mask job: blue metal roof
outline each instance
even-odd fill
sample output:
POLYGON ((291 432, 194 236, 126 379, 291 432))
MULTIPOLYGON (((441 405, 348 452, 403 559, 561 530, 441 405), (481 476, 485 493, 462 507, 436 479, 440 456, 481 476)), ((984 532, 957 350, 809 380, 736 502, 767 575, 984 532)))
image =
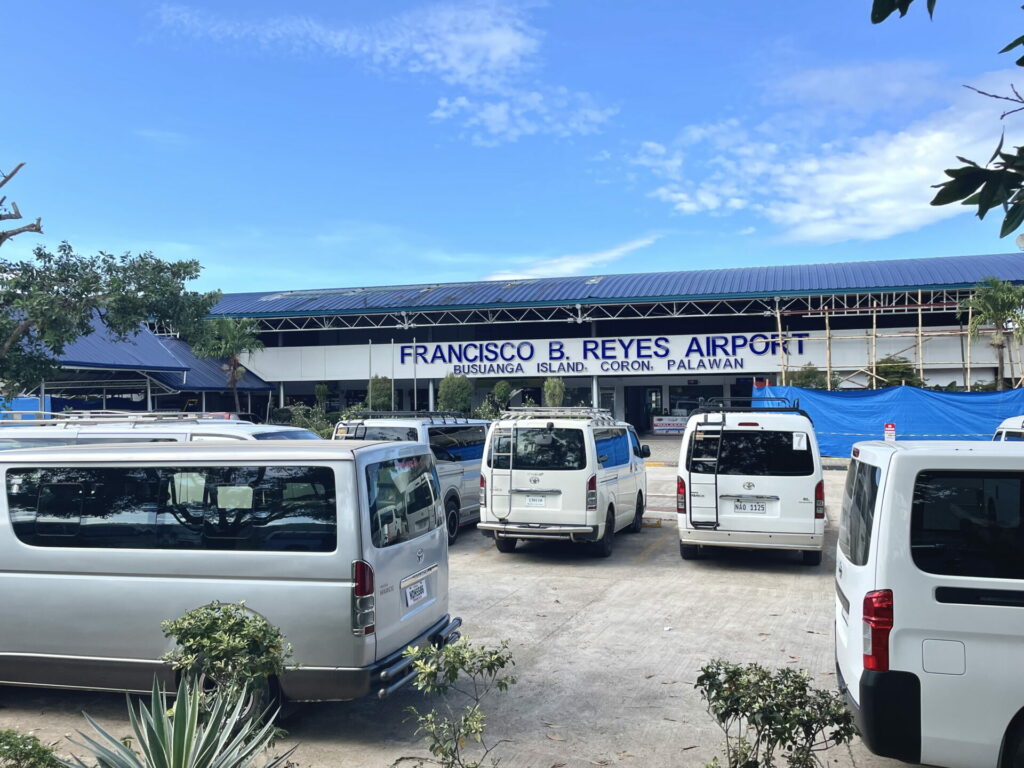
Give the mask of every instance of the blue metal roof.
POLYGON ((124 340, 117 340, 98 318, 92 320, 93 332, 67 345, 59 359, 62 365, 68 367, 80 367, 111 370, 127 370, 153 372, 158 371, 186 371, 189 367, 173 356, 147 327, 140 325, 139 333, 124 340))
POLYGON ((773 266, 650 273, 368 287, 226 294, 212 311, 212 315, 246 317, 307 316, 329 314, 364 314, 383 311, 412 311, 581 304, 723 299, 747 297, 866 292, 926 288, 967 288, 989 276, 1024 283, 1024 254, 999 254, 785 266, 773 266))
MULTIPOLYGON (((168 352, 183 365, 182 372, 153 373, 152 378, 171 389, 190 392, 209 391, 228 391, 226 371, 222 367, 223 359, 197 358, 187 343, 177 338, 163 337, 158 340, 168 352)), ((237 384, 237 389, 242 392, 264 392, 272 389, 271 385, 247 370, 242 378, 237 384)))

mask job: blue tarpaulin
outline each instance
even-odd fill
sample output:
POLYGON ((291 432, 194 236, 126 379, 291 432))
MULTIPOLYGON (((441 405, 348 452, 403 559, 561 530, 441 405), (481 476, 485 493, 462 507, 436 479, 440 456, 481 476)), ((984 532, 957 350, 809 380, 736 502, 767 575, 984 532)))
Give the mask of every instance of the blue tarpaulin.
POLYGON ((813 420, 822 455, 834 457, 849 457, 853 443, 860 440, 883 440, 885 423, 894 423, 896 440, 990 440, 998 425, 1006 418, 1024 415, 1024 388, 997 392, 967 393, 940 392, 904 386, 872 390, 848 390, 830 391, 781 386, 754 389, 754 398, 785 398, 791 401, 799 400, 800 406, 813 420))

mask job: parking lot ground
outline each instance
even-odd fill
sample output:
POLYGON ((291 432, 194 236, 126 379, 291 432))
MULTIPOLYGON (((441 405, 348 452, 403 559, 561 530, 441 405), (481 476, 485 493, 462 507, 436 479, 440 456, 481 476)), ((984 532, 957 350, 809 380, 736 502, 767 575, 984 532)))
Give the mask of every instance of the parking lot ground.
MULTIPOLYGON (((826 472, 830 531, 823 565, 807 568, 796 553, 725 551, 706 561, 681 561, 674 517, 674 467, 654 467, 648 470, 651 496, 648 524, 640 534, 619 533, 610 559, 594 559, 582 548, 556 543, 522 543, 513 554, 498 554, 490 540, 467 528, 451 550, 451 610, 464 618, 464 633, 475 642, 492 644, 509 639, 520 682, 486 703, 489 739, 506 741, 493 754, 511 768, 589 768, 595 765, 651 767, 703 765, 717 753, 722 737, 693 686, 701 665, 714 657, 807 669, 821 687, 835 686, 832 630, 834 549, 842 473, 826 472)), ((293 760, 302 767, 387 766, 402 756, 427 755, 405 710, 411 706, 425 708, 442 703, 407 689, 388 700, 300 706, 286 726, 291 733, 284 745, 300 744, 293 760)), ((42 739, 68 751, 66 737, 85 725, 79 714, 84 709, 119 735, 128 734, 123 695, 0 688, 0 728, 34 729, 42 739)), ((871 756, 859 743, 828 754, 828 765, 879 768, 898 764, 871 756)))

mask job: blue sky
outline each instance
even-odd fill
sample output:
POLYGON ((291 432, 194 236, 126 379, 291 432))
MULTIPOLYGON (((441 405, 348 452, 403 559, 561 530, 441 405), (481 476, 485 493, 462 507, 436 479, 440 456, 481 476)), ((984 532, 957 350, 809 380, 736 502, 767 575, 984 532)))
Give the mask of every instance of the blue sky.
POLYGON ((870 0, 762 2, 571 0, 564 2, 217 2, 158 3, 135 1, 2 3, 5 114, 0 121, 0 169, 28 163, 5 190, 27 217, 42 216, 46 236, 24 235, 4 246, 5 259, 27 256, 34 245, 70 241, 80 252, 150 250, 164 258, 198 258, 205 268, 200 287, 239 291, 804 263, 1016 251, 1012 238, 1000 241, 996 219, 979 222, 963 207, 930 208, 931 189, 959 154, 986 161, 1001 132, 999 104, 965 90, 962 83, 1006 91, 1013 60, 996 52, 1016 34, 1020 13, 1015 3, 939 1, 934 21, 917 2, 905 19, 870 25, 870 0))

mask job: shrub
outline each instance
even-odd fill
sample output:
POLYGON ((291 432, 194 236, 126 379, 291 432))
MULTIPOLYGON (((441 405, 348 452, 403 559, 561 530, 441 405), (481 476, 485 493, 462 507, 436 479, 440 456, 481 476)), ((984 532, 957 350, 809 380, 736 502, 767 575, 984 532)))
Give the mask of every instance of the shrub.
POLYGON ((311 406, 300 404, 290 407, 290 425, 297 427, 307 429, 325 438, 330 438, 336 422, 330 420, 323 408, 317 405, 311 406))
POLYGON ((510 383, 504 380, 499 380, 494 386, 492 390, 492 396, 498 408, 503 409, 508 407, 512 394, 512 387, 510 383))
POLYGON ((501 742, 489 743, 485 740, 486 719, 481 707, 482 700, 493 690, 504 691, 517 681, 513 675, 504 673, 505 669, 514 665, 514 660, 508 649, 508 642, 504 641, 496 648, 474 647, 464 638, 441 648, 433 646, 407 650, 405 656, 412 656, 415 673, 414 686, 425 693, 452 697, 462 704, 461 708, 451 699, 446 700, 443 708, 421 713, 413 706, 407 710, 417 719, 417 733, 422 734, 434 761, 443 768, 477 768, 501 742), (467 755, 467 749, 478 756, 474 758, 467 755))
POLYGON ((281 408, 275 408, 271 411, 270 418, 270 423, 277 424, 286 425, 291 423, 292 415, 291 409, 287 407, 283 407, 281 408))
MULTIPOLYGON (((757 664, 740 665, 717 659, 703 666, 695 685, 706 702, 708 710, 725 733, 724 751, 727 768, 774 768, 776 751, 790 768, 817 768, 819 762, 815 753, 851 741, 856 732, 852 716, 836 693, 812 687, 807 672, 784 667, 774 671, 757 664)), ((719 767, 718 757, 709 766, 719 767)))
MULTIPOLYGON (((139 754, 100 726, 86 713, 85 718, 97 734, 95 738, 84 735, 85 743, 79 745, 91 752, 97 764, 103 768, 247 768, 269 747, 276 734, 272 719, 263 725, 257 720, 244 717, 242 712, 245 696, 235 696, 225 689, 205 695, 199 685, 182 677, 172 712, 168 707, 167 695, 154 683, 148 708, 143 700, 135 712, 129 697, 128 704, 132 734, 131 741, 141 750, 139 754)), ((265 763, 264 768, 275 768, 286 765, 295 748, 265 763)), ((71 761, 60 761, 66 768, 90 768, 88 764, 75 755, 71 761)))
POLYGON ((378 375, 372 377, 369 382, 368 399, 373 411, 389 411, 394 410, 394 405, 392 391, 392 383, 390 378, 378 375))
POLYGON ((43 745, 35 736, 8 729, 0 731, 0 768, 61 768, 62 764, 56 757, 51 749, 43 745))
POLYGON ((454 374, 447 374, 439 384, 437 395, 437 408, 442 411, 450 411, 460 413, 469 413, 472 405, 473 383, 465 376, 458 376, 454 374))
POLYGON ((563 405, 565 396, 565 385, 563 379, 556 377, 546 378, 543 385, 543 398, 544 406, 549 407, 559 407, 563 405))

